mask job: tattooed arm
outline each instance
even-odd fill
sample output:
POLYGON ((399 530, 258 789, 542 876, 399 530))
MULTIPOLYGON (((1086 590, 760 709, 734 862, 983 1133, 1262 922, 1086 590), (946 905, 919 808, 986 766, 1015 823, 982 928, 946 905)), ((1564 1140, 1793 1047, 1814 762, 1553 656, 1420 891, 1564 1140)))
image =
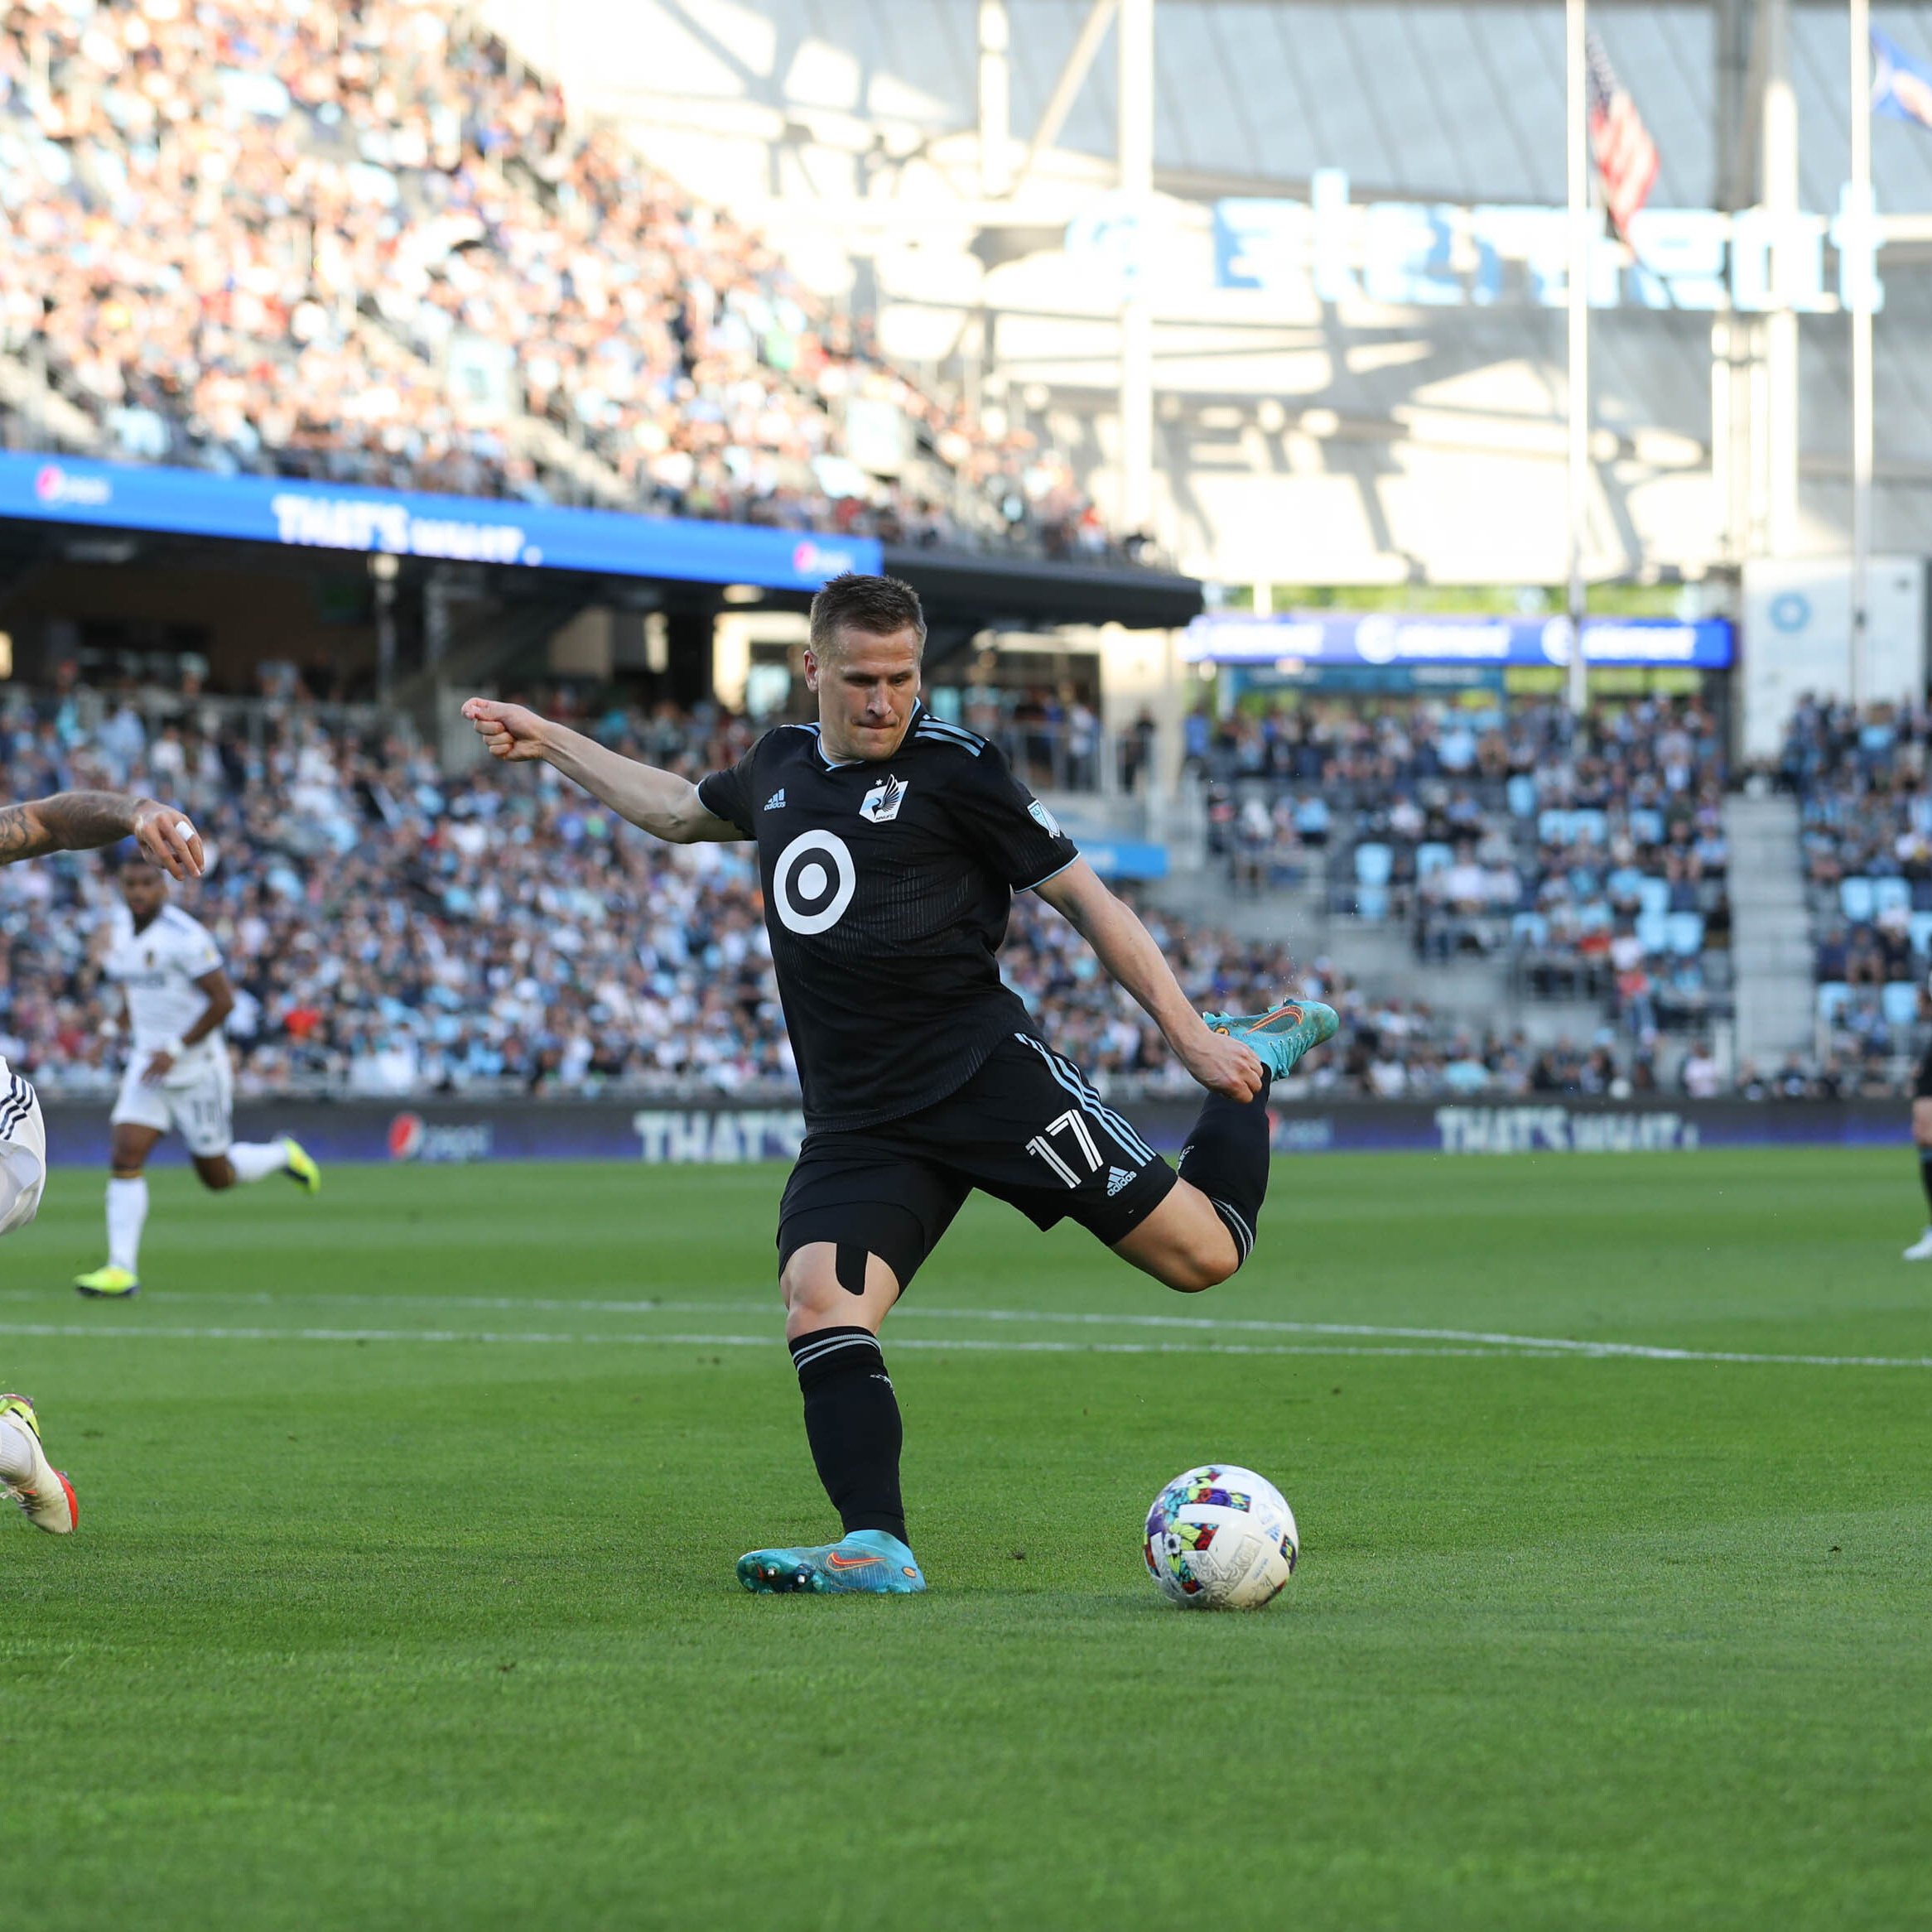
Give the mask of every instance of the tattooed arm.
POLYGON ((131 836, 136 838, 145 857, 177 879, 200 876, 204 866, 202 842, 185 815, 157 801, 103 792, 76 792, 0 809, 0 865, 57 851, 99 848, 131 836))

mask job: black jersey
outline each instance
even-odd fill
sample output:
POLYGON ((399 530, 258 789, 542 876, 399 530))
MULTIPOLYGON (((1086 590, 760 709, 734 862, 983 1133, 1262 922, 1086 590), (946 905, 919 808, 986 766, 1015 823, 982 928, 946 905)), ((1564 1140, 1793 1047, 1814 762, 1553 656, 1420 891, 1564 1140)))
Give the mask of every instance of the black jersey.
POLYGON ((822 751, 817 725, 782 726, 762 737, 735 767, 706 776, 698 788, 704 807, 756 840, 776 976, 800 1073, 807 1125, 813 1130, 864 1128, 913 1112, 954 1092, 976 1073, 1000 1040, 1033 1029, 1022 1002, 1000 980, 995 956, 1005 932, 1014 891, 1042 884, 1074 862, 1077 850, 988 740, 918 708, 897 752, 887 759, 835 763, 822 751))

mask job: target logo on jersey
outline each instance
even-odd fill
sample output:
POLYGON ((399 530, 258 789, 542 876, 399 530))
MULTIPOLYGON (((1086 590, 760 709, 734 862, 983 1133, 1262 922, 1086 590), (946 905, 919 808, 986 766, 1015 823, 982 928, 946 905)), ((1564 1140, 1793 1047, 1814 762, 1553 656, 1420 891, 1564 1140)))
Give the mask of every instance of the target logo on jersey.
POLYGON ((793 839, 780 855, 773 871, 773 902, 781 923, 792 932, 807 937, 822 933, 835 926, 850 906, 857 886, 856 869, 850 848, 836 833, 817 828, 793 839))

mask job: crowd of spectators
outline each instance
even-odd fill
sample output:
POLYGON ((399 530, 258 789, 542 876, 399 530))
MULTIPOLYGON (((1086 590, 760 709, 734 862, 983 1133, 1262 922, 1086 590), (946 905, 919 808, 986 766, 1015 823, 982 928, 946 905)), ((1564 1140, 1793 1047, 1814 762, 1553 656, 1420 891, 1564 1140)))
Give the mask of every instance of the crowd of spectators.
MULTIPOLYGON (((749 849, 728 844, 668 848, 633 831, 543 766, 489 766, 446 775, 419 745, 373 718, 297 703, 220 706, 194 698, 158 706, 66 685, 37 700, 16 692, 0 711, 0 749, 16 796, 93 783, 147 788, 191 810, 214 859, 209 877, 179 899, 215 933, 238 995, 229 1029, 241 1091, 407 1094, 439 1091, 726 1092, 794 1087, 749 849)), ((1343 1015, 1342 1035, 1308 1063, 1307 1090, 1393 1097, 1644 1091, 1658 1084, 1650 1057, 1604 1034, 1576 1047, 1537 1048, 1510 1029, 1482 1034, 1411 1002, 1374 997, 1330 961, 1188 924, 1148 906, 1154 937, 1200 1006, 1253 1011, 1292 988, 1329 999, 1343 1015)), ((115 890, 108 865, 88 855, 0 870, 0 1051, 55 1092, 106 1092, 120 1070, 118 1000, 95 968, 96 937, 115 890)), ((1121 1092, 1190 1087, 1149 1021, 1108 980, 1074 931, 1030 894, 1017 902, 1002 968, 1056 1044, 1121 1092)), ((740 755, 750 728, 723 711, 609 708, 574 720, 628 753, 693 777, 740 755)))
POLYGON ((1598 999, 1620 1029, 1641 1045, 1662 1030, 1698 1031, 1725 1011, 1730 986, 1722 740, 1713 715, 1694 697, 1601 704, 1579 720, 1557 701, 1485 696, 1476 705, 1424 699, 1362 706, 1298 703, 1214 724, 1202 712, 1191 724, 1188 751, 1208 782, 1210 818, 1239 890, 1314 881, 1335 911, 1358 919, 1406 921, 1421 961, 1444 961, 1467 953, 1507 958, 1524 994, 1598 999))
POLYGON ((1932 718, 1922 706, 1823 705, 1807 698, 1795 709, 1777 767, 1776 779, 1800 803, 1801 847, 1814 940, 1817 1010, 1824 1051, 1839 1065, 1872 1069, 1873 1078, 1891 1078, 1914 1049, 1925 1009, 1921 993, 1932 959, 1932 789, 1927 785, 1932 718))
POLYGON ((864 323, 804 290, 760 236, 692 199, 609 132, 576 123, 559 92, 433 0, 15 0, 0 18, 0 348, 42 359, 57 388, 103 424, 113 451, 137 458, 400 487, 574 499, 586 485, 571 451, 590 453, 605 499, 647 510, 939 542, 1023 542, 1063 555, 1105 552, 1108 535, 1062 460, 1026 433, 920 386, 875 352, 864 323), (520 433, 532 422, 552 426, 568 445, 520 433))

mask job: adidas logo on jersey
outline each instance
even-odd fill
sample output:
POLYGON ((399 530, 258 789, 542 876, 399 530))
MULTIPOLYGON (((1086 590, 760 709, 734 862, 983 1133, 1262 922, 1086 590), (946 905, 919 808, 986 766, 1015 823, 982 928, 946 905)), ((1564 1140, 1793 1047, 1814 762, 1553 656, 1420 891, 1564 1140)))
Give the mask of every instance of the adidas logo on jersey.
POLYGON ((1131 1172, 1116 1166, 1110 1168, 1106 1192, 1111 1199, 1131 1183, 1135 1177, 1131 1172))
POLYGON ((784 807, 787 802, 785 790, 782 786, 766 801, 764 807, 764 811, 773 811, 784 807))

